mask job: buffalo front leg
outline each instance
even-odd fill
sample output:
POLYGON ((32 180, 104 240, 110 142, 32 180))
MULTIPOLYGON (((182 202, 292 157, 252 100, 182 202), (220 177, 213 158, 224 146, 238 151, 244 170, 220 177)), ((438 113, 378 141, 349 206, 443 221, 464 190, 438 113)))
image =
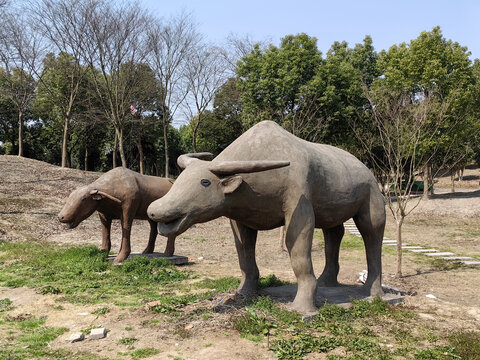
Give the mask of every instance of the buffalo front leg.
MULTIPOLYGON (((127 259, 131 252, 130 237, 131 233, 131 229, 133 221, 133 216, 129 214, 125 209, 122 215, 121 221, 122 231, 122 238, 120 251, 114 260, 115 263, 120 263, 127 259)), ((136 213, 132 211, 131 213, 136 213)))
POLYGON ((298 287, 296 296, 291 306, 296 311, 306 314, 310 314, 316 312, 316 308, 314 302, 316 287, 316 280, 314 274, 311 257, 311 250, 315 221, 314 213, 311 204, 303 195, 299 200, 297 206, 291 214, 287 214, 286 219, 286 243, 289 253, 293 270, 297 279, 298 287))
POLYGON ((103 214, 102 213, 98 213, 102 226, 102 243, 100 247, 98 248, 101 250, 107 250, 107 252, 109 252, 111 248, 111 240, 110 236, 111 230, 111 226, 112 220, 108 218, 103 214))
POLYGON ((171 234, 168 238, 166 246, 164 252, 165 256, 169 257, 172 256, 173 256, 175 249, 175 239, 176 237, 172 235, 171 234))
POLYGON ((257 290, 259 273, 255 258, 255 248, 257 236, 257 231, 237 222, 233 220, 229 220, 233 231, 242 277, 241 283, 237 289, 237 293, 247 296, 253 296, 257 294, 257 290))
POLYGON ((155 244, 158 232, 157 229, 157 223, 151 220, 148 220, 150 227, 150 231, 149 238, 147 246, 142 253, 145 254, 150 254, 154 252, 155 244))
POLYGON ((339 271, 339 252, 341 241, 343 237, 344 233, 344 227, 342 223, 341 225, 328 229, 323 229, 324 238, 325 244, 325 266, 323 272, 319 278, 317 282, 317 286, 338 286, 337 278, 339 271))

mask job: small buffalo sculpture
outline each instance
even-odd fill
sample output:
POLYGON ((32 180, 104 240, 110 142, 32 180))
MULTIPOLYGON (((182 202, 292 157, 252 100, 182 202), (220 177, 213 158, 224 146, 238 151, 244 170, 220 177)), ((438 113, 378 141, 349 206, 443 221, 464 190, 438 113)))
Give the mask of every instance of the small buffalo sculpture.
POLYGON ((311 143, 298 138, 271 121, 263 121, 254 126, 238 138, 211 162, 201 160, 206 154, 186 154, 179 157, 177 163, 184 169, 167 195, 149 205, 147 212, 150 218, 158 223, 158 232, 166 236, 177 236, 196 223, 204 222, 223 216, 230 218, 242 274, 242 280, 237 292, 244 295, 255 295, 259 273, 255 258, 255 247, 258 230, 267 230, 285 225, 285 240, 298 285, 297 293, 292 305, 293 309, 303 313, 315 312, 314 296, 317 286, 337 286, 339 248, 344 232, 343 224, 348 218, 353 218, 364 240, 369 275, 364 287, 372 295, 383 295, 381 284, 382 267, 381 253, 385 219, 385 209, 384 200, 374 176, 364 164, 347 152, 331 146, 311 143), (326 263, 323 272, 317 281, 314 275, 311 257, 312 237, 315 228, 321 228, 324 232, 326 263))
MULTIPOLYGON (((150 224, 150 233, 148 244, 143 253, 153 253, 157 234, 157 224, 148 218, 147 209, 151 202, 165 195, 172 186, 173 181, 166 178, 142 175, 122 167, 118 167, 104 174, 91 184, 77 188, 69 196, 63 208, 58 215, 60 222, 67 224, 68 228, 74 228, 97 210, 102 224, 102 244, 99 249, 110 251, 111 245, 110 233, 112 219, 120 219, 122 228, 122 240, 120 250, 114 261, 118 263, 124 261, 131 253, 130 240, 132 223, 134 219, 148 220, 150 224)), ((175 236, 169 235, 164 255, 170 256, 174 254, 175 236)))

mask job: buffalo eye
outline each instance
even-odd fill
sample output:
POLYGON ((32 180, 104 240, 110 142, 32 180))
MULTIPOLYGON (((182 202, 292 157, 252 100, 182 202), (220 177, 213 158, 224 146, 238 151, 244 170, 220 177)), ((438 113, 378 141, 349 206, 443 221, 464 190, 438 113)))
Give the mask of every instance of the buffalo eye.
POLYGON ((212 183, 207 179, 202 179, 200 182, 202 186, 207 187, 212 183))
POLYGON ((81 198, 81 200, 82 202, 86 200, 86 197, 85 196, 81 198))

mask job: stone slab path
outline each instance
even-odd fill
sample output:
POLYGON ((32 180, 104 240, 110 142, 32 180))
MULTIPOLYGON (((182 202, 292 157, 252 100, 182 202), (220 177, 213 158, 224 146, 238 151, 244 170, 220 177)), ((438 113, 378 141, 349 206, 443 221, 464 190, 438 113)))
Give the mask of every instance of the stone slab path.
MULTIPOLYGON (((449 261, 459 261, 466 265, 480 265, 480 261, 474 258, 470 257, 462 256, 458 256, 451 252, 441 252, 438 250, 431 248, 423 248, 422 246, 410 245, 405 243, 401 246, 403 250, 425 255, 431 257, 437 257, 449 261)), ((347 231, 356 236, 361 237, 361 235, 354 222, 353 219, 350 219, 344 223, 344 226, 347 231)), ((383 242, 383 246, 396 246, 396 240, 388 239, 384 237, 383 242)))

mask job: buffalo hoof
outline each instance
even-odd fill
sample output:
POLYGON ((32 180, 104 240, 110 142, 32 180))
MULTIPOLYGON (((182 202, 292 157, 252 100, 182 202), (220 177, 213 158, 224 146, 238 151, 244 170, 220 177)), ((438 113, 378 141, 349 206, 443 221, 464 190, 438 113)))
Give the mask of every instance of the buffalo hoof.
POLYGON ((330 276, 323 276, 323 275, 319 277, 317 281, 317 286, 320 287, 335 287, 339 286, 337 279, 330 276))
POLYGON ((130 254, 125 254, 119 253, 121 254, 118 254, 114 260, 114 263, 121 263, 127 259, 129 255, 130 254))
POLYGON ((154 248, 153 248, 148 247, 144 249, 142 253, 143 254, 150 254, 154 252, 154 248))
POLYGON ((108 247, 99 246, 98 249, 101 251, 107 251, 107 253, 110 252, 110 248, 108 247))
POLYGON ((287 307, 291 310, 295 311, 303 315, 309 316, 314 315, 318 313, 318 310, 310 301, 304 302, 294 300, 293 302, 288 304, 287 307))

